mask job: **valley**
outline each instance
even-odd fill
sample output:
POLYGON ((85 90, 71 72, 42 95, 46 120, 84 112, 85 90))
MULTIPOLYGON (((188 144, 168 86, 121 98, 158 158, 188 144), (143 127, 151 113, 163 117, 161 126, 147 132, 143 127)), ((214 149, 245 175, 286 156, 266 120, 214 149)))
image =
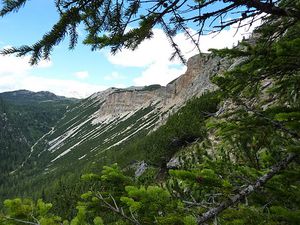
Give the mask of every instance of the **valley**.
MULTIPOLYGON (((156 130, 166 122, 170 115, 175 113, 191 99, 209 91, 215 90, 215 86, 210 82, 210 78, 217 73, 226 70, 234 61, 204 54, 195 56, 189 60, 186 73, 165 87, 157 85, 142 87, 132 87, 125 89, 112 88, 96 93, 84 100, 70 100, 53 96, 36 96, 31 99, 25 91, 16 92, 19 96, 12 94, 5 94, 10 101, 17 101, 25 107, 29 104, 35 104, 40 105, 46 103, 58 110, 62 101, 67 109, 56 117, 50 118, 53 122, 21 150, 25 151, 18 160, 14 161, 15 165, 8 170, 11 177, 22 177, 24 183, 27 178, 32 182, 44 183, 51 177, 58 179, 61 175, 75 170, 78 171, 93 164, 102 165, 113 163, 113 159, 106 159, 112 156, 111 152, 116 152, 133 142, 156 130), (68 102, 74 104, 69 106, 68 102)), ((134 155, 121 162, 124 166, 136 160, 145 160, 143 150, 136 159, 134 155)), ((40 184, 36 184, 37 190, 41 190, 40 184)), ((118 153, 114 156, 118 159, 118 153)), ((26 183, 21 185, 27 187, 26 183)))
MULTIPOLYGON (((1 166, 4 171, 1 175, 0 194, 3 202, 4 213, 0 225, 24 223, 48 225, 68 224, 75 225, 132 224, 191 225, 211 223, 218 224, 297 224, 299 220, 299 134, 299 94, 294 90, 299 78, 299 67, 297 63, 290 65, 287 53, 298 56, 299 45, 296 27, 287 34, 288 40, 283 39, 274 44, 266 57, 264 44, 253 45, 253 40, 246 40, 233 49, 214 50, 209 54, 198 54, 188 60, 186 72, 165 86, 155 84, 143 87, 113 88, 98 92, 83 100, 60 97, 48 92, 35 93, 24 90, 0 94, 1 156, 1 166), (285 48, 291 41, 298 43, 293 50, 285 48), (279 73, 283 76, 278 78, 274 71, 279 73)), ((263 35, 259 41, 264 42, 263 35)))

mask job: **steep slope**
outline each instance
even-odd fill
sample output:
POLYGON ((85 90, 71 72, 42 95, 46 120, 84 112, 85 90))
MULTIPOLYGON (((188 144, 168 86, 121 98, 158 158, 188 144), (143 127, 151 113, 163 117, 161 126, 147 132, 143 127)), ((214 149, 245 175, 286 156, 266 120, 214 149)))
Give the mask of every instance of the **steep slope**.
POLYGON ((60 171, 63 169, 79 168, 89 162, 93 162, 97 158, 101 157, 102 153, 109 150, 134 138, 146 135, 161 125, 164 124, 169 115, 174 113, 187 102, 187 100, 195 96, 199 96, 207 91, 215 88, 210 82, 210 77, 230 67, 233 62, 227 59, 223 59, 207 54, 201 54, 193 57, 188 61, 186 73, 170 83, 165 87, 154 85, 146 87, 133 87, 126 89, 111 88, 105 91, 96 93, 84 100, 74 108, 70 109, 54 128, 34 145, 28 160, 42 170, 44 174, 50 173, 55 170, 60 171))
POLYGON ((18 91, 0 93, 0 168, 1 172, 0 177, 0 184, 3 184, 7 178, 8 174, 20 167, 30 152, 31 146, 55 125, 58 119, 63 115, 66 110, 66 108, 74 104, 78 100, 60 97, 48 92, 40 92, 36 93, 24 90, 18 91))

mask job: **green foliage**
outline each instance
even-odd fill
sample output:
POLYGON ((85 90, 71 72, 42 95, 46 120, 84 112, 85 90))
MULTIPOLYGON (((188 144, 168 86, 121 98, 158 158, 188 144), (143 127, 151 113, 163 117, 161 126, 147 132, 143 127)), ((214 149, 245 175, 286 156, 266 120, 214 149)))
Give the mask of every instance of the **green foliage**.
POLYGON ((71 225, 88 225, 88 223, 86 221, 86 208, 83 206, 78 206, 77 208, 78 212, 75 218, 73 219, 72 220, 70 224, 71 225))
POLYGON ((150 185, 156 183, 155 179, 157 174, 158 174, 159 170, 158 172, 159 169, 154 167, 149 167, 151 168, 147 168, 147 169, 140 177, 139 176, 137 181, 142 184, 146 185, 150 185))
POLYGON ((300 219, 300 210, 290 210, 285 208, 281 206, 275 206, 270 208, 270 211, 272 215, 272 217, 283 223, 290 224, 295 224, 295 225, 299 223, 300 219))
POLYGON ((196 225, 197 223, 196 218, 193 216, 185 216, 183 220, 184 224, 185 225, 196 225))
POLYGON ((153 91, 158 89, 161 88, 161 85, 157 84, 153 84, 153 85, 146 86, 141 90, 144 91, 153 91))
POLYGON ((0 177, 0 201, 4 200, 4 198, 16 195, 19 188, 15 187, 16 185, 15 179, 19 181, 20 177, 14 174, 10 173, 20 168, 21 164, 26 161, 31 151, 30 147, 40 138, 52 128, 63 115, 66 111, 68 107, 73 105, 78 100, 55 96, 54 94, 46 92, 41 92, 35 93, 27 91, 18 91, 14 92, 0 93, 0 168, 1 172, 0 177))
MULTIPOLYGON (((228 54, 234 57, 238 54, 248 56, 240 65, 220 76, 214 77, 214 81, 221 89, 224 100, 231 104, 231 108, 219 118, 210 120, 208 124, 210 128, 217 132, 219 144, 217 148, 220 154, 219 159, 224 158, 234 163, 237 170, 233 174, 237 175, 243 179, 250 180, 256 179, 261 172, 284 157, 290 151, 298 153, 300 128, 299 123, 299 70, 300 66, 298 58, 299 54, 299 20, 290 26, 287 20, 283 19, 278 21, 270 20, 259 29, 259 39, 251 47, 220 51, 215 51, 216 54, 228 54), (271 36, 274 32, 279 35, 271 36)), ((299 197, 299 185, 292 170, 299 171, 298 161, 282 174, 276 176, 266 185, 265 189, 255 193, 250 200, 248 198, 245 205, 241 205, 236 209, 226 210, 221 217, 222 223, 227 224, 296 224, 299 202, 294 200, 299 197), (293 196, 288 200, 286 193, 293 196)), ((231 180, 229 176, 230 184, 235 184, 239 179, 231 180)))
MULTIPOLYGON (((207 32, 220 31, 236 23, 241 25, 244 20, 251 26, 253 22, 247 22, 261 17, 265 18, 271 14, 275 19, 284 18, 291 23, 285 26, 291 26, 295 20, 299 20, 299 5, 297 1, 287 0, 276 1, 276 3, 261 1, 219 1, 218 10, 214 10, 215 1, 202 0, 200 1, 186 1, 182 2, 178 1, 167 2, 161 1, 129 1, 126 5, 115 0, 89 1, 73 0, 62 0, 54 3, 59 13, 59 18, 50 31, 43 35, 42 39, 30 46, 24 45, 18 48, 15 47, 3 50, 1 54, 16 54, 20 57, 31 53, 31 64, 36 64, 43 58, 48 59, 54 47, 63 41, 66 35, 70 37, 69 48, 72 49, 76 46, 78 39, 77 27, 82 24, 86 33, 83 43, 91 46, 92 50, 101 49, 107 47, 111 48, 112 54, 123 48, 136 49, 139 44, 153 36, 153 28, 159 26, 162 28, 169 40, 170 44, 174 49, 171 59, 177 56, 185 63, 185 59, 174 38, 179 33, 184 33, 199 50, 199 36, 207 32), (191 26, 196 28, 197 37, 188 30, 191 26), (208 12, 202 15, 202 11, 208 12), (231 18, 230 13, 235 15, 231 18), (218 17, 223 19, 219 22, 218 17)), ((17 11, 28 2, 26 0, 11 0, 2 2, 0 13, 1 17, 17 11)))
POLYGON ((222 222, 225 224, 239 225, 244 224, 254 225, 255 224, 264 224, 268 223, 269 224, 273 224, 266 222, 269 220, 265 218, 265 217, 262 210, 258 208, 252 207, 241 206, 237 209, 239 210, 231 209, 227 210, 222 216, 222 222))
MULTIPOLYGON (((267 165, 260 159, 264 157, 272 157, 267 160, 274 162, 283 155, 282 149, 292 145, 297 145, 299 138, 300 129, 299 124, 299 107, 300 101, 299 94, 299 70, 300 66, 298 58, 300 45, 299 40, 299 22, 288 28, 284 25, 288 22, 283 19, 278 21, 271 20, 265 23, 259 30, 260 37, 256 45, 246 48, 242 48, 238 50, 243 52, 249 57, 234 69, 225 73, 221 76, 215 76, 213 80, 221 89, 223 98, 233 106, 233 109, 222 115, 222 119, 214 120, 210 120, 209 126, 216 128, 217 135, 224 140, 220 149, 226 149, 226 157, 234 157, 236 161, 248 161, 249 165, 259 169, 267 165), (280 32, 283 27, 285 28, 283 36, 274 41, 270 35, 270 29, 274 33, 280 32)), ((225 53, 235 56, 237 50, 227 50, 218 52, 222 55, 225 53)))
MULTIPOLYGON (((145 179, 134 179, 125 174, 116 164, 105 166, 100 173, 90 173, 82 176, 86 189, 76 192, 81 198, 76 205, 77 213, 67 218, 72 225, 101 224, 164 224, 172 225, 197 224, 202 214, 215 207, 223 206, 222 213, 214 215, 215 223, 228 224, 299 224, 300 189, 299 184, 300 177, 299 157, 299 107, 300 103, 299 92, 299 30, 299 21, 285 18, 273 20, 271 16, 260 29, 256 45, 250 41, 233 50, 215 51, 214 54, 229 55, 233 57, 247 56, 233 69, 214 77, 214 82, 220 87, 219 91, 205 94, 199 98, 192 100, 168 120, 166 124, 147 136, 136 140, 129 145, 124 144, 102 154, 102 158, 107 158, 100 163, 120 161, 125 168, 129 163, 124 160, 138 159, 145 160, 158 168, 145 175, 145 179), (289 164, 284 171, 275 171, 273 165, 281 161, 291 152, 296 154, 295 160, 289 164), (166 165, 170 158, 176 156, 184 163, 169 171, 166 165), (266 184, 260 188, 248 185, 261 182, 263 178, 269 178, 265 175, 272 175, 266 184), (229 207, 226 203, 236 197, 239 201, 237 205, 229 207), (235 195, 248 186, 248 193, 235 195)), ((1 224, 16 224, 16 219, 32 221, 36 218, 42 223, 49 224, 63 221, 50 213, 51 205, 40 200, 36 203, 30 200, 15 199, 4 202, 6 209, 1 224)), ((118 49, 118 35, 105 41, 105 45, 113 40, 118 49)), ((142 20, 141 29, 147 30, 147 18, 142 20)), ((62 196, 66 197, 71 196, 64 190, 62 196)), ((281 1, 279 5, 291 3, 289 1, 281 1)), ((114 20, 114 29, 120 21, 114 20)), ((142 30, 133 30, 133 35, 142 30)), ((155 16, 148 19, 156 20, 155 16)), ((122 125, 128 125, 129 120, 122 125)))
POLYGON ((218 92, 211 93, 204 93, 201 97, 190 100, 185 106, 172 116, 170 116, 166 124, 160 127, 155 131, 143 138, 133 142, 126 148, 124 152, 130 151, 130 154, 137 151, 144 152, 144 156, 150 164, 164 166, 167 161, 180 149, 190 144, 195 141, 199 141, 204 140, 207 136, 207 130, 205 126, 205 120, 216 112, 220 101, 218 92))
POLYGON ((95 225, 104 225, 103 220, 99 217, 95 217, 95 219, 93 221, 95 225))
MULTIPOLYGON (((71 225, 108 224, 130 224, 137 220, 141 225, 150 223, 172 225, 192 225, 197 224, 195 214, 202 212, 221 201, 227 196, 231 194, 234 189, 243 184, 245 179, 255 179, 258 175, 255 169, 234 165, 225 160, 211 160, 204 155, 201 164, 191 170, 170 170, 170 177, 167 182, 167 186, 144 186, 137 183, 122 173, 117 165, 105 167, 100 175, 90 174, 83 176, 84 182, 90 182, 91 190, 81 195, 77 208, 77 214, 69 220, 71 225), (120 181, 116 188, 116 181, 120 181)), ((298 200, 300 195, 298 182, 299 178, 299 166, 294 163, 294 166, 280 175, 274 177, 268 184, 264 190, 259 191, 247 199, 245 204, 241 203, 238 208, 232 208, 227 210, 220 216, 219 220, 226 224, 275 224, 279 221, 296 225, 299 218, 298 200)), ((53 205, 39 200, 36 204, 30 200, 15 199, 5 201, 6 212, 3 224, 17 224, 14 220, 6 219, 6 217, 28 221, 32 221, 32 211, 37 220, 42 224, 58 224, 62 220, 49 212, 53 205)), ((66 220, 63 224, 69 224, 66 220)))
POLYGON ((0 216, 0 224, 11 225, 15 225, 27 223, 36 224, 38 220, 40 225, 58 225, 62 222, 61 218, 50 213, 50 209, 52 208, 52 204, 43 202, 40 198, 35 204, 32 200, 26 199, 22 199, 19 198, 11 200, 5 200, 4 205, 6 209, 5 216, 0 216))
MULTIPOLYGON (((84 201, 78 204, 85 206, 88 212, 92 215, 96 215, 101 217, 105 223, 116 223, 122 221, 126 224, 126 221, 139 221, 140 224, 148 224, 154 221, 158 224, 184 224, 183 219, 181 216, 184 210, 182 203, 176 199, 175 200, 166 188, 157 186, 143 186, 139 184, 123 174, 115 164, 113 167, 104 167, 102 172, 100 184, 98 183, 97 188, 82 195, 84 201), (118 187, 115 187, 115 183, 116 176, 120 178, 118 185, 118 187), (108 208, 113 208, 114 216, 106 210, 108 208), (127 181, 131 181, 129 186, 127 181), (121 207, 123 211, 119 211, 121 207)), ((191 219, 186 218, 185 221, 190 221, 191 219)))

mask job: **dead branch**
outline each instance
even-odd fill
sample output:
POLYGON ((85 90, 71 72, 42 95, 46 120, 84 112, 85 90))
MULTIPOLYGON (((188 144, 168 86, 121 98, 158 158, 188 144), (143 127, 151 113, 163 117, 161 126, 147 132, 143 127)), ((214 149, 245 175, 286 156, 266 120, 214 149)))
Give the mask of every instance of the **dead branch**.
POLYGON ((38 223, 37 223, 23 220, 10 217, 2 215, 0 215, 0 217, 1 217, 7 220, 11 220, 17 222, 25 224, 38 225, 40 225, 39 221, 38 223))
POLYGON ((197 222, 198 224, 202 224, 207 221, 215 217, 228 208, 233 205, 237 203, 258 189, 266 184, 268 180, 269 180, 274 176, 284 169, 297 157, 296 153, 289 153, 287 157, 278 163, 271 167, 270 171, 264 175, 259 178, 254 184, 251 184, 244 188, 239 191, 239 193, 228 199, 219 204, 217 207, 211 209, 202 215, 197 218, 197 222))
POLYGON ((103 202, 105 206, 111 210, 125 219, 136 225, 141 225, 139 221, 131 214, 132 216, 130 217, 125 214, 122 208, 123 207, 118 207, 114 198, 110 194, 110 197, 112 200, 114 204, 114 206, 107 202, 103 196, 100 192, 97 192, 96 195, 97 198, 103 202))

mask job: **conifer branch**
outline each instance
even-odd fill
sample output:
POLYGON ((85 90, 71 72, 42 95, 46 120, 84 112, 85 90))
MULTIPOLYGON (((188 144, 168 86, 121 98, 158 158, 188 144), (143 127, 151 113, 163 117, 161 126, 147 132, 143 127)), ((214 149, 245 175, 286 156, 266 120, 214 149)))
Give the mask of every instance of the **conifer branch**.
POLYGON ((7 220, 11 220, 17 222, 25 224, 38 225, 40 225, 39 221, 38 223, 37 223, 23 220, 10 217, 1 215, 1 217, 2 217, 7 220))
MULTIPOLYGON (((276 128, 282 131, 283 131, 289 135, 293 138, 295 138, 299 140, 300 138, 299 134, 296 132, 287 128, 281 123, 277 121, 271 119, 266 116, 262 113, 249 107, 249 106, 244 103, 241 105, 244 106, 248 112, 251 112, 267 121, 276 128)), ((239 103, 241 103, 240 101, 239 103)))
POLYGON ((225 210, 231 206, 237 203, 263 186, 274 176, 276 175, 287 167, 292 161, 296 159, 297 155, 296 153, 289 153, 287 157, 282 160, 278 163, 271 167, 269 172, 262 176, 253 184, 251 184, 246 187, 242 189, 235 195, 226 200, 221 203, 216 207, 211 209, 202 215, 197 218, 197 222, 198 224, 202 224, 211 219, 217 216, 225 210))
POLYGON ((115 200, 111 194, 110 197, 112 200, 114 204, 114 206, 107 202, 103 196, 100 192, 97 192, 96 195, 97 198, 103 202, 106 207, 115 213, 119 215, 130 222, 136 225, 141 225, 141 224, 133 215, 131 211, 131 217, 127 216, 124 212, 122 207, 118 207, 115 200))
POLYGON ((7 1, 2 1, 3 7, 0 11, 0 16, 2 17, 12 12, 17 12, 20 8, 24 6, 27 1, 28 0, 11 0, 7 1))
POLYGON ((258 0, 250 0, 252 1, 246 0, 248 1, 240 0, 233 0, 234 3, 241 5, 245 5, 250 8, 254 8, 259 11, 265 13, 278 16, 291 17, 297 18, 298 20, 300 19, 300 15, 299 12, 295 11, 295 9, 291 8, 281 8, 277 6, 274 5, 276 4, 269 2, 265 2, 258 0))
MULTIPOLYGON (((111 0, 54 0, 59 16, 58 22, 54 24, 52 30, 45 34, 41 40, 37 41, 34 45, 2 50, 0 54, 15 54, 20 57, 31 53, 31 64, 37 64, 42 58, 47 59, 50 55, 54 47, 60 44, 66 35, 70 36, 69 48, 73 49, 77 43, 78 35, 75 28, 82 22, 87 33, 84 43, 92 46, 92 50, 110 47, 113 54, 122 48, 135 49, 144 40, 152 37, 152 30, 155 26, 160 24, 166 32, 171 45, 175 51, 171 57, 178 56, 183 62, 184 60, 176 43, 172 40, 178 31, 183 31, 199 51, 199 36, 205 33, 204 28, 207 27, 209 32, 219 32, 233 24, 239 23, 239 28, 242 21, 247 21, 246 24, 252 27, 254 19, 260 19, 265 18, 269 15, 273 15, 276 18, 286 17, 295 22, 300 20, 299 8, 295 2, 291 0, 279 5, 282 1, 242 0, 222 0, 223 5, 214 10, 209 7, 215 4, 218 0, 196 1, 193 5, 190 1, 184 0, 172 0, 168 1, 154 0, 148 0, 144 1, 136 0, 130 0, 125 5, 125 1, 111 0), (193 36, 189 33, 188 28, 192 24, 196 25, 198 40, 194 40, 193 36), (128 32, 126 30, 132 24, 134 24, 134 33, 130 28, 128 32), (234 19, 230 19, 229 13, 235 14, 234 19), (143 15, 143 5, 147 14, 143 15), (163 19, 167 27, 162 24, 163 19), (252 22, 247 20, 252 18, 252 22), (138 21, 139 25, 135 26, 138 21)), ((0 10, 0 16, 4 16, 12 12, 17 12, 29 0, 2 0, 3 7, 0 10)))

